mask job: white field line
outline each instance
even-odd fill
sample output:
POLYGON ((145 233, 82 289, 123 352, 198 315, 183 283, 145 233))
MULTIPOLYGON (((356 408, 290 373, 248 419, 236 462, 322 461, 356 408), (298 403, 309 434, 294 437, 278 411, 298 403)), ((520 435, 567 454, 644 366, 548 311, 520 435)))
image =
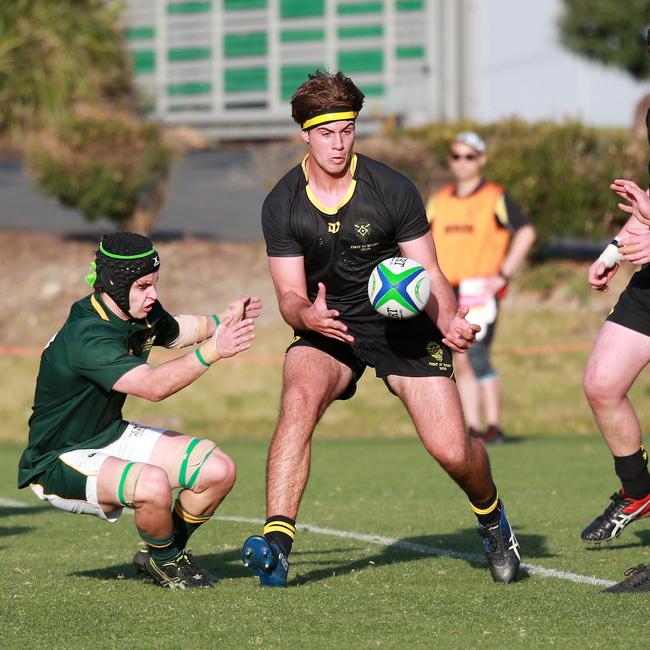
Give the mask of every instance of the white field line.
MULTIPOLYGON (((447 557, 485 564, 485 557, 477 554, 465 553, 437 547, 405 541, 395 538, 320 527, 301 523, 299 529, 326 536, 353 540, 388 547, 392 547, 410 551, 420 554, 447 557)), ((571 582, 602 587, 607 587, 616 583, 611 581, 560 570, 551 569, 522 562, 521 568, 526 570, 529 574, 538 575, 542 577, 559 579, 571 582)), ((262 519, 234 516, 214 516, 216 520, 262 525, 266 522, 262 519)), ((28 508, 33 507, 23 502, 9 499, 0 498, 0 507, 28 508)))

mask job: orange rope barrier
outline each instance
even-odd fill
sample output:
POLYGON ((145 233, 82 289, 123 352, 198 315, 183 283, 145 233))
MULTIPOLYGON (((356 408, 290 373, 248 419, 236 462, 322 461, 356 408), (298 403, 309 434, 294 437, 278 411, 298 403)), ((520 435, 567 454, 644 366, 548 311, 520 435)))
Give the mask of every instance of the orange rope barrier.
MULTIPOLYGON (((516 348, 505 350, 494 350, 492 354, 499 355, 522 356, 536 356, 568 352, 581 352, 588 351, 593 347, 593 342, 575 342, 577 343, 516 348)), ((0 357, 40 357, 43 349, 29 347, 0 345, 0 357)), ((232 361, 241 363, 265 365, 282 363, 285 355, 241 355, 232 361)), ((162 356, 166 352, 153 350, 153 358, 162 356)))

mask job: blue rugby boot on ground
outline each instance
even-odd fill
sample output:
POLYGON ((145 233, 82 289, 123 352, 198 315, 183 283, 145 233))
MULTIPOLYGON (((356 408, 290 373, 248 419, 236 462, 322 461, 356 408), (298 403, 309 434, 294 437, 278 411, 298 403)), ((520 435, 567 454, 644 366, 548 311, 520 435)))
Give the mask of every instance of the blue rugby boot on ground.
POLYGON ((276 544, 270 544, 265 537, 256 535, 248 538, 242 548, 242 560, 245 567, 250 569, 259 577, 260 585, 270 587, 281 587, 286 586, 289 566, 288 559, 282 547, 276 544))
POLYGON ((494 582, 508 583, 512 582, 517 574, 521 559, 518 541, 506 517, 503 504, 501 504, 500 518, 498 522, 488 526, 479 525, 479 533, 483 539, 483 543, 490 572, 494 582))

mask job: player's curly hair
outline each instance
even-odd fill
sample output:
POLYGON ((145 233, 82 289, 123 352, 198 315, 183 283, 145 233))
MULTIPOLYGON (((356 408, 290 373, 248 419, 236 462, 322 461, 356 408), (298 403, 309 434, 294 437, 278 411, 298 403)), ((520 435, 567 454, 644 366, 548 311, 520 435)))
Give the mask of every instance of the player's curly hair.
POLYGON ((361 110, 364 100, 364 93, 354 84, 352 80, 341 72, 332 73, 317 70, 312 74, 308 74, 308 80, 299 86, 291 98, 292 116, 297 123, 302 125, 306 120, 334 109, 350 110, 357 112, 361 110))

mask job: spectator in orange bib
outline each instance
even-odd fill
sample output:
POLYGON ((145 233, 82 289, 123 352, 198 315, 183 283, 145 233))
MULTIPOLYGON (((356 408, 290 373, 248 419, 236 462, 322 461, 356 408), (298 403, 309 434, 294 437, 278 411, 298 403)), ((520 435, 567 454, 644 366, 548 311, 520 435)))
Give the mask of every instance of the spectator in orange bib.
POLYGON ((487 443, 503 442, 504 436, 501 427, 501 381, 490 359, 500 301, 512 276, 524 261, 536 237, 536 230, 501 185, 484 179, 482 172, 487 160, 485 142, 474 132, 462 132, 453 139, 449 146, 448 161, 454 182, 441 188, 430 197, 427 206, 427 214, 438 254, 440 267, 454 289, 461 307, 469 307, 468 320, 481 326, 476 342, 466 354, 454 354, 455 374, 469 433, 487 443), (481 410, 487 427, 482 429, 481 410))

